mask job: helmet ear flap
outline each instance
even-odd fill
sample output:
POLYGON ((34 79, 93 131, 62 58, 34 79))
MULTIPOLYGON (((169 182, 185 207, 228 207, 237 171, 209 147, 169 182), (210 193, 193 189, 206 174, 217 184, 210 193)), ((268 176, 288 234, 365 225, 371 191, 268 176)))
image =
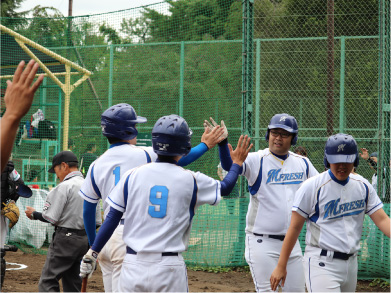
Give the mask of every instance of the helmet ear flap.
POLYGON ((265 136, 265 140, 268 142, 269 141, 269 137, 270 129, 267 129, 265 136))
POLYGON ((295 133, 293 139, 292 137, 291 145, 296 145, 298 137, 297 133, 296 135, 295 133))
POLYGON ((324 156, 324 164, 327 169, 331 168, 330 167, 330 165, 327 159, 326 154, 324 156))
POLYGON ((354 167, 356 167, 357 168, 359 164, 359 157, 357 153, 356 158, 354 162, 354 167))

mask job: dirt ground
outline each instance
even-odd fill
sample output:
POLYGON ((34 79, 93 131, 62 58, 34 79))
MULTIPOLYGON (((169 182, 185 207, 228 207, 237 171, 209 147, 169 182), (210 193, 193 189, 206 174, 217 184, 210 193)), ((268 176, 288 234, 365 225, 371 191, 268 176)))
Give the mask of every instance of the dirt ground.
MULTIPOLYGON (((15 252, 7 252, 5 259, 7 263, 14 263, 12 264, 7 264, 7 271, 2 292, 36 292, 38 289, 38 283, 42 268, 45 261, 46 255, 28 254, 19 251, 15 252), (28 266, 25 269, 19 269, 22 265, 28 266)), ((218 273, 188 270, 189 288, 191 292, 254 292, 254 285, 250 273, 246 270, 223 272, 218 273)), ((89 292, 103 292, 104 288, 99 267, 89 280, 87 290, 89 292)), ((371 281, 359 281, 356 292, 390 292, 390 287, 382 288, 380 285, 376 286, 370 286, 371 281)))

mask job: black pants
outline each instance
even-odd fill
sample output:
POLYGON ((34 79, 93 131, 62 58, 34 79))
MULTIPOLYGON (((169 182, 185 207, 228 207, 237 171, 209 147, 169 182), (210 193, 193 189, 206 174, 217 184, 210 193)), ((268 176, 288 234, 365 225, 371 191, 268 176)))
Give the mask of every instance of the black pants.
POLYGON ((63 288, 63 292, 80 292, 81 288, 82 280, 79 275, 80 271, 80 264, 83 257, 88 250, 88 239, 85 233, 74 233, 70 232, 65 229, 57 229, 53 236, 53 240, 50 245, 48 251, 47 256, 38 285, 39 292, 60 292, 59 280, 62 279, 63 288))
POLYGON ((4 249, 1 249, 1 288, 2 288, 5 276, 6 270, 6 262, 4 258, 5 254, 5 253, 4 249))

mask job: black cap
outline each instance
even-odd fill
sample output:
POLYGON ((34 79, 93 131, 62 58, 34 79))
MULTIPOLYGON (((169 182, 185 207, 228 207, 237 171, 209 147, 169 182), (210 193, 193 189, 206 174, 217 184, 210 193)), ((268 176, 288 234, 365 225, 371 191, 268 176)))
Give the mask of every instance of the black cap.
POLYGON ((52 167, 47 171, 50 173, 55 173, 54 168, 55 166, 59 165, 63 162, 67 163, 69 162, 73 162, 78 163, 78 160, 76 156, 73 152, 69 151, 62 151, 54 156, 52 162, 52 167))

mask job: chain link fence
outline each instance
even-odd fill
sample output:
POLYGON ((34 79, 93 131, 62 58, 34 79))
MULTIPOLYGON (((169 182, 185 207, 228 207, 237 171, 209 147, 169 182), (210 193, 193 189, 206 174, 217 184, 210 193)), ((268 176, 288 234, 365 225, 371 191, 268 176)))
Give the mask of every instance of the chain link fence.
MULTIPOLYGON (((69 137, 68 146, 80 159, 92 144, 97 146, 96 155, 102 154, 108 147, 106 139, 101 135, 100 115, 109 106, 123 102, 131 104, 139 115, 147 117, 149 122, 138 127, 142 144, 150 145, 150 132, 155 122, 160 116, 175 113, 185 117, 193 131, 192 145, 199 143, 203 132, 202 121, 210 116, 217 121, 223 119, 228 127, 231 143, 235 142, 241 133, 250 133, 258 149, 268 147, 264 137, 269 120, 274 114, 285 112, 297 117, 299 125, 298 145, 306 148, 310 159, 320 173, 324 170, 323 160, 324 144, 330 134, 344 132, 353 135, 361 148, 378 153, 378 165, 376 171, 362 158, 356 171, 371 182, 377 171, 378 193, 386 205, 385 209, 389 214, 390 186, 389 170, 390 154, 390 19, 390 0, 368 1, 259 0, 241 2, 230 0, 164 2, 139 8, 89 16, 65 18, 1 19, 2 24, 61 55, 92 72, 92 76, 73 91, 70 100, 69 129, 63 128, 64 94, 54 82, 47 78, 35 98, 33 106, 22 122, 13 152, 16 168, 31 185, 34 180, 43 188, 50 188, 56 184, 55 178, 48 175, 47 170, 55 153, 63 149, 64 130, 69 137), (32 125, 39 108, 56 129, 56 139, 35 138, 32 125)), ((184 253, 187 264, 211 266, 246 266, 244 258, 244 231, 248 200, 245 179, 238 179, 239 196, 223 200, 219 207, 201 207, 195 217, 188 252, 184 253)), ((359 271, 360 278, 380 277, 390 278, 389 239, 382 236, 371 221, 365 220, 359 271)), ((216 147, 188 167, 217 178, 218 152, 216 147)), ((2 94, 5 88, 5 81, 1 80, 2 94)), ((18 56, 11 56, 18 62, 18 56)))

